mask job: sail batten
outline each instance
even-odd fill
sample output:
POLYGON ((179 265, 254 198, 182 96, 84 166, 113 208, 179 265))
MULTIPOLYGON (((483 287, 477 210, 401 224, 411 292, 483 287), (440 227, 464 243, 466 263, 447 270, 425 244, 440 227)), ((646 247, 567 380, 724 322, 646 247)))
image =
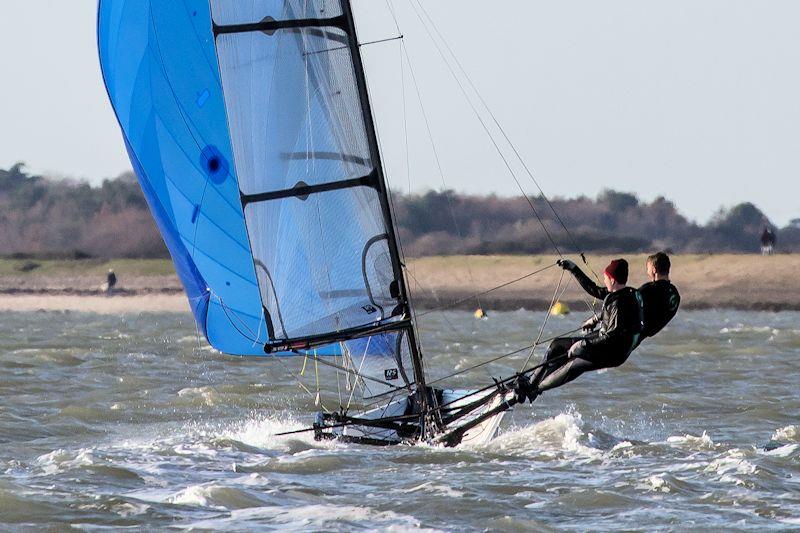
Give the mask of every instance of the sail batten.
POLYGON ((251 194, 243 194, 241 197, 242 202, 245 206, 250 203, 261 202, 291 197, 298 197, 304 200, 311 194, 355 187, 364 186, 377 188, 376 174, 373 172, 368 175, 361 177, 313 185, 308 185, 301 181, 295 186, 289 189, 267 192, 251 194))
POLYGON ((215 24, 213 30, 215 35, 221 35, 235 33, 262 32, 268 34, 277 30, 281 30, 298 28, 319 27, 332 26, 344 29, 346 21, 342 15, 336 18, 318 19, 300 19, 276 20, 269 16, 259 22, 239 24, 219 25, 215 24))

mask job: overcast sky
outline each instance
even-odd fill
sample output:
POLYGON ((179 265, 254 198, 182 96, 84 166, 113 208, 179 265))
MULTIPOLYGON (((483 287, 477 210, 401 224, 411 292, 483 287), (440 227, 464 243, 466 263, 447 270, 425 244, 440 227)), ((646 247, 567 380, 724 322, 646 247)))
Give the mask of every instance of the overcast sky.
MULTIPOLYGON (((800 102, 800 3, 792 0, 570 1, 496 0, 421 0, 549 196, 594 195, 605 188, 636 192, 645 201, 664 194, 691 218, 704 223, 719 207, 751 200, 780 225, 800 215, 800 102)), ((102 83, 96 57, 95 22, 96 0, 4 0, 0 29, 0 168, 24 160, 33 171, 83 178, 95 183, 130 168, 102 83)), ((472 193, 518 194, 514 183, 421 26, 408 0, 392 0, 430 123, 448 187, 472 193)), ((418 190, 442 187, 407 63, 401 65, 399 40, 363 47, 389 178, 394 188, 418 190), (407 118, 410 141, 410 173, 406 166, 403 116, 407 118)), ((397 32, 383 0, 355 0, 361 42, 393 37, 397 32)), ((534 190, 528 178, 520 175, 527 190, 534 190)))

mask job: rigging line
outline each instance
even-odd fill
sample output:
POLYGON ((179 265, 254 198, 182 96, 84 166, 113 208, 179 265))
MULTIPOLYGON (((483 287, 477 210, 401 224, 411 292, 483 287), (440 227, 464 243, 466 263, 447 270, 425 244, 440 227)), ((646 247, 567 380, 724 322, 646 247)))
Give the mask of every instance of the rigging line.
MULTIPOLYGON (((340 409, 343 405, 342 398, 340 379, 340 371, 336 370, 337 390, 339 403, 340 409)), ((334 362, 336 359, 334 355, 334 357, 334 362)))
MULTIPOLYGON (((402 101, 403 123, 406 176, 408 188, 408 194, 411 194, 410 154, 409 145, 407 106, 406 88, 405 77, 405 70, 403 58, 403 45, 402 41, 398 47, 399 59, 399 65, 401 80, 401 91, 402 101)), ((386 0, 386 3, 395 25, 398 34, 402 34, 397 16, 391 0, 386 0)))
MULTIPOLYGON (((436 40, 433 36, 417 10, 413 2, 411 4, 414 11, 443 60, 449 71, 461 90, 464 97, 467 102, 503 161, 512 177, 534 213, 546 235, 560 257, 563 257, 559 248, 546 226, 530 198, 524 190, 500 148, 468 94, 436 40)), ((467 80, 470 81, 474 91, 483 102, 489 114, 493 116, 491 112, 475 86, 471 82, 464 68, 459 63, 457 57, 448 46, 451 54, 459 65, 467 80)), ((584 262, 590 269, 597 280, 597 275, 594 271, 583 253, 578 249, 584 262)), ((534 179, 543 197, 554 211, 555 216, 560 219, 541 188, 534 179)), ((426 12, 428 18, 444 43, 447 47, 447 42, 436 29, 435 25, 430 17, 426 12)), ((594 311, 592 304, 583 296, 584 301, 593 313, 594 311)), ((417 0, 417 3, 424 13, 424 8, 421 3, 417 0)), ((512 144, 507 137, 507 143, 512 144)), ((517 151, 517 158, 521 159, 517 151)), ((524 167, 524 161, 521 161, 524 167)), ((499 123, 495 117, 495 121, 499 123)))
MULTIPOLYGON (((466 333, 461 328, 455 325, 443 311, 444 311, 447 307, 438 296, 434 290, 425 288, 413 274, 409 268, 407 272, 423 293, 428 294, 437 302, 437 306, 434 310, 442 311, 440 315, 445 321, 451 329, 455 330, 461 334, 466 333)), ((423 313, 421 316, 428 313, 423 313)))
POLYGON ((545 312, 545 317, 542 323, 537 336, 534 342, 534 346, 531 350, 527 358, 521 367, 521 370, 525 368, 529 363, 542 336, 551 315, 551 311, 558 297, 565 271, 561 269, 560 277, 555 289, 549 306, 545 312))
POLYGON ((360 47, 376 44, 394 41, 397 40, 401 40, 405 37, 401 34, 398 34, 397 36, 386 38, 370 41, 364 42, 360 42, 359 45, 360 47))
MULTIPOLYGON (((409 196, 411 189, 410 166, 408 132, 406 109, 405 82, 405 78, 403 66, 403 43, 401 40, 399 48, 399 59, 401 74, 401 81, 403 100, 403 112, 406 162, 406 178, 408 182, 409 196)), ((412 288, 406 283, 406 296, 409 302, 408 308, 411 314, 412 322, 418 328, 418 317, 416 308, 413 304, 414 298, 412 292, 412 288)), ((396 240, 401 258, 401 266, 402 270, 415 279, 412 271, 408 266, 406 259, 403 243, 401 238, 397 235, 396 240)), ((396 213, 393 190, 387 186, 387 193, 392 213, 396 213)), ((422 354, 422 341, 419 336, 415 336, 420 354, 422 354)), ((376 137, 380 146, 381 142, 380 135, 376 128, 376 137)), ((424 370, 424 360, 420 359, 420 365, 424 370)))
POLYGON ((421 2, 418 2, 420 8, 423 13, 453 59, 464 77, 508 144, 523 167, 526 173, 530 178, 562 227, 586 266, 590 269, 596 278, 599 278, 587 259, 583 250, 567 227, 563 220, 548 197, 544 192, 540 184, 513 142, 508 135, 482 95, 446 39, 439 29, 435 22, 421 2))
MULTIPOLYGON (((510 382, 515 380, 519 377, 532 372, 549 364, 557 362, 567 357, 567 353, 526 369, 510 377, 498 379, 492 384, 487 386, 470 392, 461 397, 431 409, 432 410, 440 410, 465 398, 474 396, 495 388, 500 387, 510 382)), ((566 333, 543 341, 542 343, 551 341, 561 336, 565 336, 578 331, 579 328, 566 333)), ((528 346, 522 348, 513 353, 518 353, 532 347, 528 346)), ((506 357, 513 354, 507 354, 500 357, 506 357)))
MULTIPOLYGON (((596 315, 595 304, 598 300, 593 297, 591 303, 588 299, 583 292, 579 292, 582 302, 587 305, 588 310, 591 314, 596 315)), ((577 283, 575 280, 574 276, 570 276, 559 299, 563 296, 567 289, 573 282, 577 283)), ((583 291, 582 287, 578 284, 578 290, 583 291)))
MULTIPOLYGON (((521 281, 525 279, 538 274, 558 265, 554 263, 547 266, 528 273, 515 279, 478 293, 477 296, 482 296, 521 281)), ((470 296, 462 298, 441 306, 429 309, 424 312, 419 314, 419 318, 440 310, 454 307, 469 300, 477 295, 471 295, 470 296)))
MULTIPOLYGON (((367 399, 379 398, 369 403, 361 404, 360 403, 359 410, 363 412, 369 410, 371 407, 378 406, 383 403, 384 412, 386 411, 397 395, 398 391, 388 391, 379 395, 368 398, 367 399), (389 394, 391 394, 389 401, 385 403, 384 397, 389 394)), ((414 415, 414 417, 418 419, 420 415, 414 415)))
POLYGON ((297 350, 293 352, 299 355, 307 355, 313 360, 317 361, 322 365, 337 369, 351 375, 353 375, 364 380, 370 380, 389 387, 394 390, 401 391, 409 390, 405 387, 398 387, 392 384, 374 377, 359 373, 358 371, 327 361, 321 357, 316 355, 306 354, 308 353, 297 350))
MULTIPOLYGON (((413 296, 411 288, 408 283, 405 284, 407 304, 406 307, 411 315, 411 319, 412 327, 418 327, 418 317, 416 309, 413 303, 413 296)), ((408 268, 402 240, 399 235, 395 232, 395 239, 400 257, 400 275, 403 276, 403 271, 413 276, 408 268)), ((393 192, 388 185, 388 174, 385 174, 387 185, 386 189, 388 201, 390 205, 390 215, 393 223, 392 228, 394 232, 399 226, 396 221, 395 216, 396 211, 393 192)), ((414 339, 419 355, 419 366, 424 375, 423 343, 419 335, 414 335, 414 339)), ((375 137, 381 153, 383 153, 381 137, 378 128, 375 128, 375 137)), ((401 40, 400 46, 404 45, 401 40)))
MULTIPOLYGON (((362 373, 363 366, 366 360, 367 352, 368 352, 372 337, 368 337, 362 358, 358 370, 359 374, 362 373)), ((358 385, 357 381, 355 385, 351 390, 345 410, 349 410, 353 398, 358 385)))
MULTIPOLYGON (((530 345, 524 346, 515 350, 465 368, 435 380, 428 382, 428 386, 460 375, 511 356, 518 354, 535 347, 535 343, 530 345)), ((577 328, 543 340, 538 344, 543 344, 579 331, 582 328, 577 328)), ((540 367, 536 366, 518 373, 522 374, 540 367)), ((494 384, 487 388, 481 389, 480 392, 491 389, 494 384)), ((441 407, 448 404, 443 404, 441 407)))
MULTIPOLYGON (((567 357, 566 354, 551 360, 529 368, 524 371, 509 378, 500 379, 491 385, 470 392, 463 396, 435 407, 429 408, 427 414, 437 411, 441 411, 449 406, 466 398, 477 395, 495 388, 501 387, 507 383, 516 379, 519 375, 523 375, 534 371, 550 363, 559 361, 567 357)), ((302 429, 289 431, 274 434, 273 436, 283 436, 308 432, 319 430, 321 428, 315 427, 309 427, 302 429)), ((326 426, 324 429, 330 429, 355 425, 369 421, 354 419, 343 423, 326 426)), ((402 415, 394 417, 388 417, 383 420, 389 422, 406 420, 407 419, 418 419, 419 415, 402 415)), ((525 347, 516 352, 523 351, 529 347, 525 347)), ((566 335, 577 330, 563 334, 566 335)))
POLYGON ((402 31, 401 31, 397 16, 393 6, 391 0, 386 0, 386 4, 394 22, 398 34, 402 36, 402 31))
POLYGON ((404 143, 406 168, 406 176, 408 188, 408 195, 411 196, 411 177, 410 160, 409 137, 408 124, 406 86, 405 77, 405 70, 403 58, 402 42, 398 48, 400 56, 399 59, 401 78, 401 90, 402 98, 403 120, 404 143))
MULTIPOLYGON (((224 301, 219 295, 212 292, 211 294, 217 297, 225 315, 229 322, 240 335, 253 343, 253 346, 258 345, 264 346, 265 343, 253 337, 253 331, 238 315, 234 310, 230 309, 224 301), (242 330, 238 328, 236 324, 231 318, 230 311, 240 324, 248 330, 249 334, 242 332, 242 330)), ((260 325, 259 330, 260 332, 260 325)))
MULTIPOLYGON (((310 391, 306 385, 302 381, 275 353, 269 355, 278 361, 287 373, 292 376, 292 377, 305 392, 316 399, 316 395, 310 391)), ((229 321, 238 332, 245 338, 254 342, 254 344, 258 343, 263 345, 259 340, 250 338, 237 327, 228 314, 228 309, 223 300, 218 296, 222 309, 229 321)), ((327 409, 320 399, 319 404, 323 409, 327 410, 327 409)), ((249 329, 248 325, 244 323, 245 328, 249 329)))
MULTIPOLYGON (((316 399, 317 395, 311 392, 308 388, 302 381, 288 366, 285 362, 281 361, 281 357, 280 357, 273 353, 271 357, 279 362, 286 372, 290 374, 297 382, 300 387, 308 394, 316 399)), ((323 409, 327 411, 328 410, 320 398, 319 404, 323 409)))
MULTIPOLYGON (((376 44, 398 40, 401 40, 405 37, 402 35, 397 35, 397 36, 364 42, 359 43, 358 46, 361 47, 376 44)), ((308 56, 330 52, 347 49, 350 47, 348 46, 340 46, 309 52, 304 52, 303 55, 308 56)))
MULTIPOLYGON (((409 72, 415 89, 422 114, 432 149, 434 157, 443 186, 443 193, 447 202, 449 212, 455 229, 460 241, 464 241, 463 235, 454 212, 451 196, 448 191, 443 169, 431 128, 429 119, 427 115, 421 94, 421 90, 416 78, 413 66, 407 49, 401 42, 401 48, 404 54, 409 67, 409 72)), ((468 259, 465 263, 472 284, 475 284, 471 268, 468 259)), ((480 300, 476 298, 479 308, 480 306, 480 300)))
MULTIPOLYGON (((331 429, 363 424, 377 421, 377 419, 362 419, 349 416, 350 420, 336 424, 326 425, 322 429, 331 429)), ((399 415, 380 419, 381 422, 400 422, 408 420, 418 420, 420 415, 414 414, 412 415, 399 415)), ((282 432, 272 434, 271 436, 284 436, 313 431, 321 428, 311 427, 301 429, 282 432)), ((380 428, 384 430, 389 428, 380 428)))
MULTIPOLYGON (((400 275, 402 276, 404 272, 411 274, 408 268, 402 240, 399 235, 395 234, 398 250, 400 257, 400 266, 401 270, 400 275)), ((408 301, 407 307, 411 314, 411 319, 414 326, 418 327, 417 315, 413 301, 413 296, 411 287, 406 283, 406 297, 408 301)), ((390 212, 393 222, 393 228, 399 227, 395 219, 395 215, 396 211, 393 192, 388 185, 388 174, 385 174, 387 181, 387 197, 391 208, 390 212)), ((417 347, 420 354, 424 353, 421 339, 417 336, 415 336, 417 347)), ((380 133, 376 127, 376 139, 379 146, 379 150, 383 152, 380 133)), ((420 359, 420 365, 424 368, 422 359, 420 359)))
POLYGON ((559 257, 564 257, 560 249, 547 228, 541 216, 528 195, 525 191, 506 157, 483 119, 468 94, 462 83, 456 74, 436 40, 417 9, 413 1, 410 4, 421 23, 443 60, 446 66, 456 82, 468 104, 477 118, 484 130, 517 186, 529 205, 559 257))
MULTIPOLYGON (((316 391, 315 404, 321 405, 321 390, 319 376, 318 362, 315 360, 314 364, 315 366, 315 371, 316 391)), ((314 350, 314 355, 316 358, 316 347, 314 350)))
MULTIPOLYGON (((360 374, 356 371, 327 361, 314 354, 313 356, 307 352, 303 352, 298 350, 293 350, 293 353, 310 357, 314 360, 326 366, 331 367, 367 380, 371 380, 390 387, 397 390, 407 390, 403 387, 397 387, 389 383, 370 376, 360 374)), ((232 325, 244 338, 257 344, 264 345, 264 343, 253 338, 240 330, 231 319, 227 312, 228 308, 224 303, 222 299, 217 296, 220 302, 222 308, 232 325)), ((283 364, 282 359, 273 352, 270 356, 276 359, 283 364)), ((246 323, 241 323, 248 329, 246 323)))

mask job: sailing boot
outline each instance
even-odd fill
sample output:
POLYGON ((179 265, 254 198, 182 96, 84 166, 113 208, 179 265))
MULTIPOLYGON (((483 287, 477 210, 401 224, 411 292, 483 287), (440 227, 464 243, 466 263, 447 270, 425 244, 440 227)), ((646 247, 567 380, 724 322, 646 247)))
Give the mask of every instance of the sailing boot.
MULTIPOLYGON (((513 390, 514 390, 516 402, 521 404, 525 402, 526 398, 531 398, 531 394, 533 393, 533 389, 527 376, 521 373, 514 382, 513 390)), ((533 397, 535 400, 535 395, 533 397)))

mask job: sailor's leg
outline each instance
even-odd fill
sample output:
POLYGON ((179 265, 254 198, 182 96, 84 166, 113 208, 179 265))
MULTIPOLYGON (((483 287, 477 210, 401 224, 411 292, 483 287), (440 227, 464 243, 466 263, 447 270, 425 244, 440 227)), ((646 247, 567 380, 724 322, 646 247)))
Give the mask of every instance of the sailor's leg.
POLYGON ((531 383, 534 390, 546 375, 567 362, 566 358, 563 357, 574 343, 582 339, 581 338, 567 337, 554 339, 549 346, 543 362, 548 364, 543 365, 534 372, 531 378, 531 383))
POLYGON ((524 375, 519 376, 515 385, 516 396, 519 403, 524 403, 525 399, 532 403, 538 395, 540 382, 548 375, 564 365, 568 362, 565 356, 571 346, 576 342, 580 341, 583 337, 555 338, 549 346, 544 358, 543 364, 533 373, 530 379, 524 375))
POLYGON ((602 368, 602 366, 582 358, 576 358, 568 360, 568 362, 549 373, 540 382, 538 388, 538 393, 543 391, 558 387, 575 379, 585 372, 602 368))

